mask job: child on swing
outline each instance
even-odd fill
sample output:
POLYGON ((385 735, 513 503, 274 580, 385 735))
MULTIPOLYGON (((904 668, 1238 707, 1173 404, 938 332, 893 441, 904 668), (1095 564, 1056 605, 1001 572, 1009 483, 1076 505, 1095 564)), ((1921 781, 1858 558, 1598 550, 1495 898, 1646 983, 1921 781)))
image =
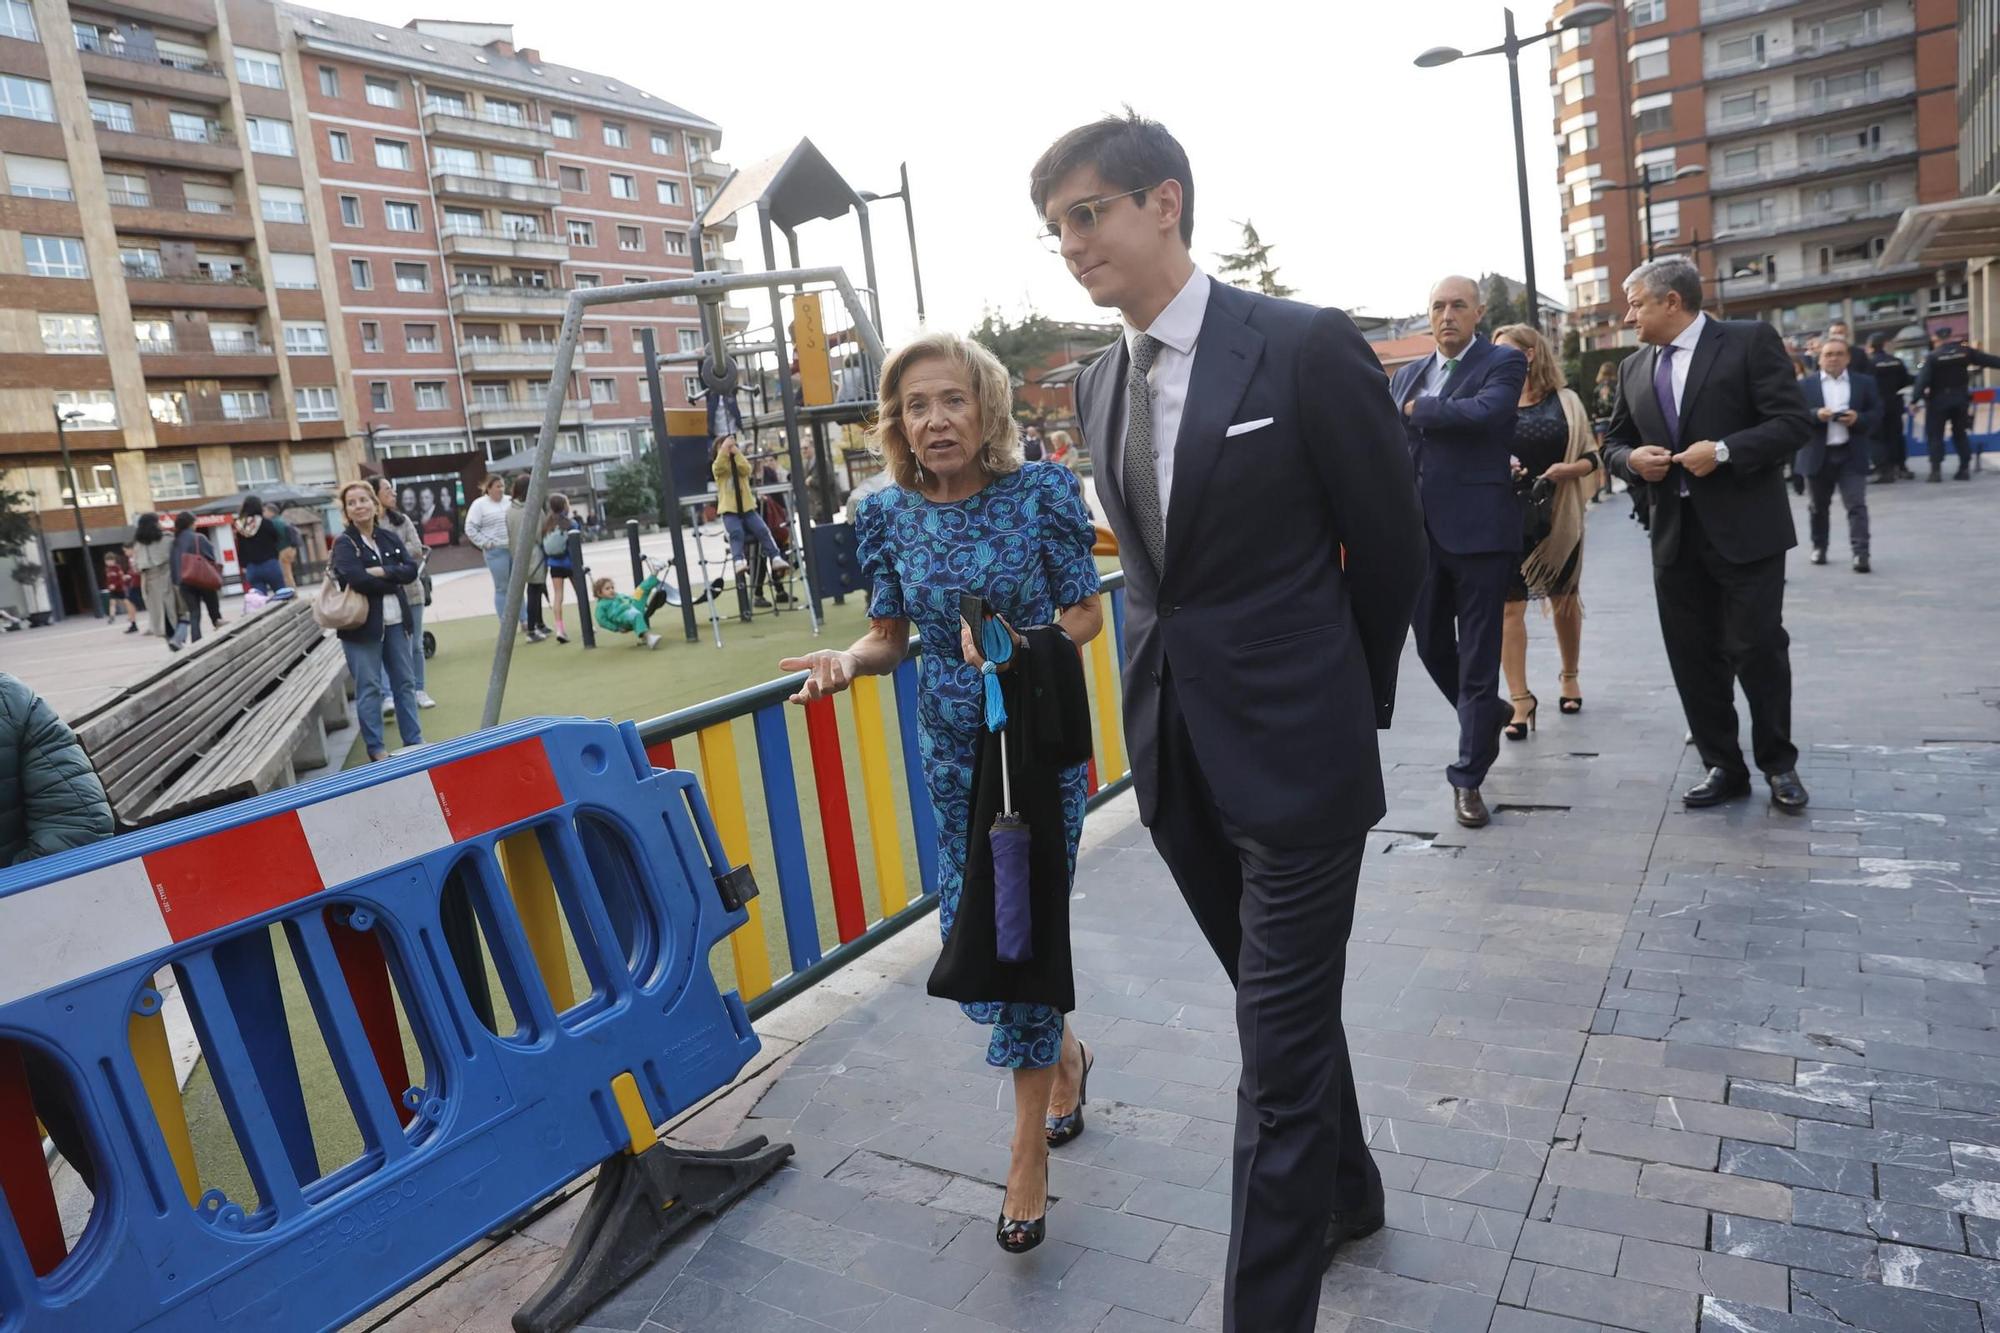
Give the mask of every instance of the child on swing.
POLYGON ((661 569, 655 562, 647 560, 648 575, 632 595, 620 595, 611 577, 602 577, 592 582, 596 626, 608 633, 633 633, 636 642, 649 649, 657 648, 661 636, 650 631, 650 616, 668 601, 668 593, 660 584, 661 569))

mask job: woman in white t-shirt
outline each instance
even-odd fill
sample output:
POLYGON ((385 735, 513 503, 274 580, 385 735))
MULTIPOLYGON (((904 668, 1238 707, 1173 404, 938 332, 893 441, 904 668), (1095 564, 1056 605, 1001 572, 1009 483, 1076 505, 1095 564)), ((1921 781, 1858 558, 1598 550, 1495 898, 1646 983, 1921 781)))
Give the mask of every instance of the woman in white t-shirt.
POLYGON ((382 681, 386 672, 394 698, 398 731, 406 748, 422 744, 412 660, 411 612, 404 588, 418 579, 420 567, 394 532, 378 525, 379 511, 372 483, 355 480, 342 488, 339 499, 348 524, 335 540, 330 556, 331 572, 341 585, 368 598, 369 616, 359 627, 337 631, 356 687, 356 710, 369 762, 381 761, 387 754, 382 728, 382 681))
POLYGON ((512 505, 507 496, 503 479, 496 475, 489 475, 482 484, 482 494, 472 502, 467 512, 464 532, 467 538, 481 552, 493 581, 496 619, 503 613, 508 583, 511 577, 511 550, 508 531, 508 515, 512 505))

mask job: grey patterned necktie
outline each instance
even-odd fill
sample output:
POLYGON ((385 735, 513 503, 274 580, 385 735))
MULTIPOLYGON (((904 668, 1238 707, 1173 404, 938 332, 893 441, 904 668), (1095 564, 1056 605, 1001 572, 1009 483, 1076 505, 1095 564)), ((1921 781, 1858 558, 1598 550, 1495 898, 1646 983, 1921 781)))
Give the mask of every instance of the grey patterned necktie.
POLYGON ((1156 574, 1164 569, 1164 528, 1155 449, 1148 374, 1163 344, 1157 339, 1142 333, 1133 348, 1126 382, 1129 408, 1123 460, 1123 479, 1126 500, 1156 574))

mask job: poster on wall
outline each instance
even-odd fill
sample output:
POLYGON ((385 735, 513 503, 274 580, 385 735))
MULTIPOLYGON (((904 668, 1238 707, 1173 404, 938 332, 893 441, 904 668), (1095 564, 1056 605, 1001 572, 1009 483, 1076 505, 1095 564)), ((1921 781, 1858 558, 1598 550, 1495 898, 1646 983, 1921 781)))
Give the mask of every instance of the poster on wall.
POLYGON ((429 477, 408 477, 396 479, 398 502, 403 512, 415 522, 427 547, 439 547, 454 544, 458 536, 462 511, 462 481, 455 473, 429 477))

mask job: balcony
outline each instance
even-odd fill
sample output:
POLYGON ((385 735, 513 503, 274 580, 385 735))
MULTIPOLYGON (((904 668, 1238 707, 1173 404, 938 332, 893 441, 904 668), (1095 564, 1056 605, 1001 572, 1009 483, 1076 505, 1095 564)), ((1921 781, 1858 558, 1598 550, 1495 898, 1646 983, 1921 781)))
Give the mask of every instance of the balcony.
POLYGON ((193 395, 177 390, 148 392, 158 445, 196 445, 262 441, 285 438, 290 432, 287 416, 275 402, 265 405, 261 416, 226 409, 222 399, 215 395, 193 395))
POLYGON ((196 337, 181 338, 140 338, 137 344, 143 372, 146 376, 185 379, 257 378, 278 375, 276 348, 264 341, 225 340, 216 342, 196 337))
POLYGON ((146 127, 123 128, 124 122, 113 124, 99 122, 96 127, 100 152, 106 158, 180 167, 199 167, 220 171, 241 170, 242 155, 234 136, 216 126, 207 127, 198 135, 192 131, 156 132, 146 127))
POLYGON ((744 272, 744 261, 719 255, 705 255, 703 259, 703 271, 709 273, 738 274, 744 272))
POLYGON ((120 190, 108 190, 107 194, 117 229, 122 234, 166 235, 201 239, 252 240, 255 233, 251 220, 233 207, 202 201, 177 201, 133 194, 120 190))
POLYGON ((1703 0, 1700 9, 1700 19, 1705 25, 1818 3, 1825 3, 1829 0, 1703 0))
MULTIPOLYGON (((475 402, 468 405, 467 414, 471 426, 476 429, 523 429, 540 427, 545 411, 545 403, 528 402, 496 404, 475 402)), ((565 400, 562 406, 562 420, 567 421, 588 421, 591 404, 585 400, 565 400)))
POLYGON ((570 257, 567 240, 546 232, 448 226, 441 233, 441 247, 448 257, 464 259, 505 259, 546 262, 564 262, 570 257))
POLYGON ((1917 202, 1913 194, 1899 194, 1892 198, 1844 209, 1788 209, 1751 224, 1733 226, 1720 217, 1715 220, 1715 241, 1732 242, 1781 236, 1875 219, 1898 217, 1903 210, 1917 202))
POLYGON ((554 208, 560 201, 560 191, 556 183, 537 177, 509 177, 484 173, 444 172, 433 177, 432 185, 437 195, 497 203, 508 203, 554 208))
POLYGON ((442 106, 426 107, 423 116, 423 129, 428 137, 473 142, 500 148, 540 152, 552 150, 556 142, 551 127, 541 122, 486 112, 461 112, 442 106))
POLYGON ((1825 42, 1819 45, 1803 44, 1762 57, 1728 62, 1705 63, 1704 76, 1711 80, 1754 74, 1912 38, 1916 30, 1914 19, 1881 23, 1876 31, 1859 33, 1849 38, 1825 42))
POLYGON ((224 72, 214 65, 190 61, 152 51, 137 50, 111 40, 82 32, 75 34, 81 70, 90 83, 219 104, 229 101, 228 83, 224 72))
POLYGON ((552 320, 560 319, 567 307, 568 288, 497 284, 459 284, 448 288, 449 305, 453 313, 462 317, 494 316, 499 317, 528 317, 552 320))
POLYGON ((1714 137, 1733 136, 1774 126, 1804 121, 1911 97, 1915 91, 1914 79, 1902 79, 1873 88, 1837 97, 1797 99, 1770 103, 1749 114, 1733 116, 1712 113, 1707 120, 1707 132, 1714 137))
POLYGON ((1821 176, 1873 169, 1914 157, 1918 149, 1912 144, 1887 145, 1875 150, 1836 154, 1813 155, 1789 161, 1777 162, 1754 171, 1712 175, 1711 194, 1722 194, 1748 188, 1821 176))
MULTIPOLYGON (((554 370, 556 344, 551 341, 509 341, 493 339, 468 339, 461 342, 462 368, 467 374, 547 374, 554 370)), ((584 362, 583 348, 579 347, 573 368, 581 368, 584 362)))
POLYGON ((212 0, 99 0, 90 7, 98 11, 148 22, 157 22, 169 27, 203 33, 214 31, 218 27, 212 0))
POLYGON ((706 154, 691 155, 689 164, 690 172, 693 180, 718 186, 725 182, 733 172, 734 168, 706 154))
POLYGON ((128 296, 133 305, 168 308, 212 308, 257 309, 265 306, 262 280, 254 273, 240 272, 215 277, 203 271, 172 272, 155 265, 138 264, 129 261, 124 265, 128 296))
POLYGON ((1782 295, 1831 286, 1847 286, 1878 278, 1913 277, 1929 272, 1923 265, 1911 264, 1881 268, 1873 260, 1829 266, 1825 271, 1774 282, 1768 281, 1762 274, 1721 279, 1719 289, 1724 299, 1751 300, 1766 295, 1782 295))

